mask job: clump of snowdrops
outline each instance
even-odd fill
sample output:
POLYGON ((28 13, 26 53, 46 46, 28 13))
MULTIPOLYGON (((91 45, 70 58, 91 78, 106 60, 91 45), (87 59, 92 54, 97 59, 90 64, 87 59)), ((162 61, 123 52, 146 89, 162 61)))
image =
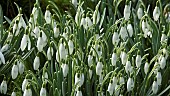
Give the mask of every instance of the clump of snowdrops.
MULTIPOLYGON (((157 0, 154 10, 150 11, 150 6, 145 6, 142 0, 137 1, 136 6, 133 5, 134 1, 126 0, 123 14, 119 11, 118 7, 122 0, 112 0, 113 4, 107 3, 103 0, 98 2, 94 10, 83 7, 84 2, 73 0, 71 2, 76 11, 76 15, 73 16, 68 12, 61 14, 59 9, 53 2, 49 1, 50 5, 47 6, 45 13, 43 13, 37 0, 28 19, 22 13, 22 9, 16 4, 18 11, 18 15, 12 20, 0 18, 0 74, 1 78, 0 93, 15 96, 93 96, 135 96, 168 95, 170 86, 169 78, 170 67, 169 62, 170 43, 169 39, 170 33, 170 11, 167 9, 170 8, 169 4, 163 6, 160 0, 157 0), (4 29, 3 24, 4 20, 10 24, 9 28, 4 29)), ((0 8, 0 14, 3 18, 2 8, 0 8)))

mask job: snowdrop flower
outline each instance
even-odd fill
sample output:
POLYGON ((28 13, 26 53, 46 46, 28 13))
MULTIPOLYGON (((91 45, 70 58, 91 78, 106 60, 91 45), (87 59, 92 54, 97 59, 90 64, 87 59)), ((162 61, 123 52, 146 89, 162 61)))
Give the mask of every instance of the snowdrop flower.
POLYGON ((115 89, 115 96, 119 96, 119 94, 120 90, 119 85, 116 84, 115 89))
POLYGON ((127 30, 125 26, 121 26, 120 33, 119 34, 124 41, 127 39, 128 35, 127 30))
POLYGON ((93 24, 97 24, 98 23, 100 19, 100 15, 99 11, 95 10, 93 14, 93 24))
POLYGON ((11 74, 12 78, 12 79, 16 79, 18 75, 18 68, 17 64, 14 64, 12 68, 11 74))
POLYGON ((160 14, 160 10, 158 6, 157 5, 154 9, 153 13, 153 17, 155 21, 158 21, 160 14))
POLYGON ((162 76, 160 72, 157 72, 156 79, 157 77, 157 84, 160 85, 161 85, 162 80, 162 76))
POLYGON ((165 15, 166 22, 169 23, 170 21, 170 12, 166 12, 165 15))
POLYGON ((51 60, 54 53, 52 46, 51 48, 50 46, 47 50, 47 56, 48 60, 51 60))
POLYGON ((16 92, 14 90, 11 95, 12 96, 16 96, 16 92))
POLYGON ((40 91, 40 96, 47 96, 46 92, 47 93, 46 91, 45 84, 43 84, 40 91))
POLYGON ((28 50, 30 50, 31 46, 31 42, 29 36, 26 34, 24 34, 22 39, 21 42, 21 46, 20 44, 21 52, 22 50, 23 52, 28 45, 28 50))
POLYGON ((52 20, 51 15, 51 14, 49 10, 49 6, 47 6, 47 8, 45 12, 45 20, 47 24, 50 24, 51 22, 51 18, 52 20))
MULTIPOLYGON (((22 16, 21 15, 19 19, 18 17, 19 21, 18 26, 19 29, 22 27, 26 28, 26 24, 22 16)), ((17 35, 19 34, 14 34, 17 35)))
POLYGON ((22 88, 23 93, 24 92, 28 83, 28 76, 27 74, 24 80, 23 79, 22 88))
POLYGON ((125 70, 128 75, 129 71, 131 74, 130 68, 131 70, 131 62, 129 60, 127 62, 126 61, 125 70))
POLYGON ((81 19, 81 21, 80 25, 82 26, 82 24, 84 28, 87 29, 88 28, 86 22, 87 24, 86 19, 84 16, 84 14, 81 19))
POLYGON ((133 90, 134 86, 134 82, 132 78, 130 77, 127 82, 127 90, 128 92, 133 90))
POLYGON ((0 59, 3 64, 5 64, 5 60, 4 56, 0 50, 0 59))
POLYGON ((147 74, 149 69, 149 64, 146 60, 144 67, 144 71, 146 75, 147 74))
POLYGON ((54 37, 57 38, 59 36, 60 32, 60 31, 58 27, 54 27, 54 37))
POLYGON ((43 46, 44 48, 47 44, 47 37, 45 33, 43 33, 45 32, 41 30, 42 34, 43 46))
POLYGON ((163 54, 165 54, 165 55, 166 61, 169 55, 168 50, 167 52, 166 48, 161 49, 163 50, 163 54))
POLYGON ((67 55, 65 47, 63 43, 61 42, 59 46, 59 52, 60 60, 64 59, 65 60, 66 59, 66 55, 67 55))
POLYGON ((97 75, 101 75, 103 67, 103 65, 101 61, 100 60, 97 64, 96 69, 96 73, 97 75))
POLYGON ((33 31, 35 35, 36 38, 40 37, 40 30, 38 26, 36 26, 33 31))
POLYGON ((119 84, 122 85, 120 84, 125 84, 124 78, 121 76, 119 79, 119 84))
POLYGON ((32 89, 31 91, 30 86, 29 83, 26 87, 26 89, 24 91, 23 96, 32 96, 32 89))
POLYGON ((63 72, 63 76, 66 77, 68 73, 69 69, 68 64, 62 64, 61 67, 63 72))
POLYGON ((33 13, 32 15, 31 13, 30 18, 28 22, 29 26, 28 24, 29 28, 33 29, 35 24, 34 23, 33 13))
POLYGON ((99 74, 99 84, 102 84, 103 80, 103 73, 102 71, 100 76, 99 74))
POLYGON ((122 64, 123 64, 124 66, 127 61, 127 54, 124 50, 123 53, 122 51, 120 56, 122 64))
POLYGON ((72 3, 76 8, 78 4, 77 1, 77 0, 72 0, 72 3))
POLYGON ((131 2, 130 0, 129 5, 127 4, 125 5, 124 12, 124 16, 125 20, 128 20, 130 18, 131 10, 130 11, 131 6, 131 2))
POLYGON ((44 44, 42 34, 42 32, 40 32, 40 37, 38 37, 37 44, 37 46, 36 46, 39 52, 42 52, 43 50, 44 44))
POLYGON ((129 37, 132 37, 133 33, 133 28, 131 24, 129 23, 127 26, 127 30, 129 34, 129 37))
POLYGON ((86 22, 87 28, 91 27, 93 25, 91 19, 88 17, 86 17, 86 22))
POLYGON ((8 50, 10 46, 9 45, 8 43, 6 44, 2 47, 0 51, 3 53, 4 52, 8 50))
POLYGON ((77 88, 82 86, 84 82, 84 73, 76 73, 75 76, 75 86, 77 84, 78 87, 77 88))
POLYGON ((24 65, 21 61, 17 61, 17 64, 19 71, 20 74, 23 74, 24 70, 24 65))
POLYGON ((93 58, 92 53, 91 51, 90 54, 88 56, 88 65, 89 67, 92 66, 93 62, 93 58))
POLYGON ((141 7, 139 7, 137 11, 138 20, 139 19, 141 19, 144 13, 143 12, 143 8, 141 7))
POLYGON ((142 59, 140 53, 140 51, 138 51, 138 53, 136 57, 136 65, 138 69, 141 65, 142 59))
POLYGON ((81 90, 80 89, 76 92, 76 96, 83 96, 81 90))
POLYGON ((40 59, 38 55, 37 55, 34 60, 33 65, 34 70, 38 70, 40 65, 40 59))
POLYGON ((93 70, 89 69, 89 77, 91 80, 93 72, 91 71, 93 70))
POLYGON ((19 33, 18 24, 18 22, 20 21, 16 20, 13 26, 13 34, 18 34, 19 33))
POLYGON ((115 77, 112 78, 114 87, 116 86, 117 82, 118 82, 117 77, 113 76, 115 77))
POLYGON ((119 36, 117 32, 114 32, 113 36, 112 37, 112 41, 113 45, 114 45, 118 44, 120 39, 119 40, 119 36))
POLYGON ((161 37, 161 44, 168 42, 167 41, 167 36, 163 33, 161 37))
POLYGON ((69 53, 72 54, 74 50, 74 44, 72 40, 70 40, 68 41, 69 53))
POLYGON ((152 85, 152 90, 154 94, 156 94, 158 90, 158 86, 157 81, 154 81, 152 85))
POLYGON ((117 50, 114 50, 113 54, 112 55, 111 62, 113 66, 116 66, 117 56, 117 55, 115 51, 117 50))
POLYGON ((166 64, 166 60, 165 56, 162 56, 160 63, 160 68, 163 69, 165 68, 166 64))
POLYGON ((32 10, 33 17, 34 19, 34 21, 35 23, 38 17, 39 12, 37 4, 34 4, 34 6, 32 10))
POLYGON ((112 80, 111 80, 108 86, 107 92, 108 91, 110 95, 113 95, 113 92, 115 87, 112 80))
POLYGON ((6 94, 7 92, 7 84, 5 79, 7 78, 3 77, 5 78, 2 82, 0 86, 0 91, 2 94, 6 94))
POLYGON ((45 83, 46 85, 48 77, 48 73, 46 72, 42 75, 42 79, 45 83))

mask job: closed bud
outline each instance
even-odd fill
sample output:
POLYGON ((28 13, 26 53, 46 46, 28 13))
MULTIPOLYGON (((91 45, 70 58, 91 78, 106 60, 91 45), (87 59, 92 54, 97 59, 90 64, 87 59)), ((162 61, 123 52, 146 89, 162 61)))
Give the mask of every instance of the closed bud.
POLYGON ((18 75, 18 67, 15 63, 12 68, 11 74, 12 78, 12 79, 16 79, 18 75))
POLYGON ((72 40, 69 40, 68 45, 70 54, 72 54, 74 50, 74 44, 72 40))
POLYGON ((116 64, 117 58, 117 54, 113 52, 111 60, 112 65, 115 66, 116 64))
POLYGON ((160 14, 160 10, 158 6, 156 6, 153 12, 153 17, 155 21, 158 21, 160 14))
POLYGON ((102 62, 98 62, 96 68, 96 73, 97 75, 101 75, 103 67, 103 66, 102 62))
POLYGON ((55 27, 54 28, 54 37, 57 38, 59 36, 60 32, 59 28, 55 27))
POLYGON ((127 26, 127 30, 129 34, 129 37, 132 37, 133 33, 133 28, 131 24, 128 24, 127 26))
MULTIPOLYGON (((49 10, 47 9, 45 13, 45 20, 47 24, 50 24, 51 22, 51 18, 52 20, 51 15, 51 14, 49 10)), ((47 8, 49 7, 48 5, 47 8)))
MULTIPOLYGON (((128 20, 130 17, 131 12, 130 7, 131 9, 131 4, 129 5, 125 5, 124 12, 124 16, 125 20, 128 20)), ((131 2, 130 1, 130 3, 131 3, 131 2)))
POLYGON ((124 26, 122 26, 120 30, 120 34, 121 38, 125 41, 126 40, 128 36, 126 27, 124 26))
POLYGON ((128 92, 133 90, 134 86, 134 82, 132 78, 130 77, 127 82, 127 90, 128 92))
POLYGON ((7 92, 7 85, 6 80, 3 80, 0 86, 0 91, 2 94, 6 94, 7 92))
POLYGON ((166 64, 166 58, 163 56, 161 59, 160 64, 160 68, 163 69, 165 68, 166 64))
POLYGON ((49 47, 47 51, 47 56, 48 60, 51 60, 53 55, 54 54, 53 49, 52 47, 49 47))
POLYGON ((120 39, 119 38, 119 34, 116 32, 115 31, 112 37, 112 41, 113 45, 114 45, 118 44, 120 39))
POLYGON ((62 64, 61 68, 62 68, 64 78, 65 77, 66 77, 68 73, 69 69, 68 65, 66 64, 62 64))
POLYGON ((145 74, 147 74, 149 69, 149 63, 147 62, 145 62, 144 69, 145 74))
POLYGON ((143 10, 140 6, 137 11, 138 20, 139 19, 141 19, 144 13, 143 14, 143 10))
POLYGON ((40 65, 40 60, 39 56, 36 56, 34 60, 33 65, 34 70, 38 70, 40 65))
POLYGON ((138 69, 141 65, 142 60, 141 55, 137 55, 136 58, 136 65, 138 69))
POLYGON ((158 86, 157 81, 154 81, 152 85, 152 90, 154 94, 156 94, 158 90, 158 86))
POLYGON ((156 79, 157 77, 157 84, 160 85, 161 85, 162 80, 162 76, 160 72, 157 72, 156 79))

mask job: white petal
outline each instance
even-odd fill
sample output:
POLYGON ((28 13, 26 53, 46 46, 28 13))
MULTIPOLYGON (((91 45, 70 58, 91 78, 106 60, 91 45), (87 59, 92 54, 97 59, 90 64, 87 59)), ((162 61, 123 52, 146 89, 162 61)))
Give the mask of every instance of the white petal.
POLYGON ((21 46, 20 44, 21 51, 24 51, 27 45, 27 39, 28 39, 26 34, 24 34, 22 39, 21 42, 21 46))

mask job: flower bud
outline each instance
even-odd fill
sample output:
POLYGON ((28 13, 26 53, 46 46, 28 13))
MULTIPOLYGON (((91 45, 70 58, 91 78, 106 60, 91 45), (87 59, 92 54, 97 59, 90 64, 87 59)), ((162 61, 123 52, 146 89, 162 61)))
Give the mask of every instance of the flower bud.
POLYGON ((163 55, 160 62, 160 65, 161 69, 164 69, 166 65, 166 59, 163 55))
POLYGON ((11 95, 12 96, 16 96, 16 92, 13 91, 11 95))
POLYGON ((0 86, 0 91, 2 94, 6 94, 7 92, 7 85, 6 80, 3 80, 0 86))
POLYGON ((141 65, 142 60, 141 55, 137 55, 136 58, 136 65, 138 69, 141 65))
POLYGON ((127 30, 129 34, 129 37, 132 37, 133 33, 133 28, 131 24, 128 24, 127 26, 127 30))
POLYGON ((89 67, 92 66, 93 62, 93 57, 90 53, 88 56, 88 65, 89 67))
POLYGON ((152 90, 154 94, 156 94, 158 90, 158 86, 157 81, 154 81, 152 85, 152 90))
POLYGON ((47 96, 46 92, 47 94, 46 89, 46 88, 42 87, 40 91, 40 96, 47 96))
POLYGON ((81 87, 83 85, 84 81, 84 73, 76 73, 75 78, 75 86, 77 83, 78 87, 81 87))
POLYGON ((12 78, 12 79, 16 79, 18 75, 18 67, 15 63, 12 68, 11 74, 12 78))
POLYGON ((122 26, 120 30, 120 34, 121 38, 125 41, 126 40, 128 36, 126 27, 124 26, 122 26))
MULTIPOLYGON (((128 20, 130 17, 131 9, 130 11, 131 5, 132 4, 128 5, 125 5, 124 12, 124 16, 125 20, 128 20)), ((130 3, 131 3, 131 2, 130 1, 130 3)))
POLYGON ((131 74, 130 68, 131 70, 131 62, 129 61, 127 61, 125 66, 125 70, 128 75, 129 71, 131 74))
POLYGON ((124 52, 121 52, 121 61, 124 66, 127 61, 127 56, 126 52, 122 51, 124 52))
POLYGON ((34 60, 33 65, 34 70, 38 70, 40 65, 40 60, 39 56, 36 56, 34 60))
POLYGON ((116 65, 117 57, 116 53, 113 52, 111 60, 112 65, 115 66, 116 65))
POLYGON ((134 86, 134 82, 132 78, 130 77, 127 82, 127 90, 128 92, 133 90, 134 86))
POLYGON ((7 51, 9 48, 9 44, 5 44, 1 49, 0 51, 3 52, 7 51))
POLYGON ((98 62, 96 68, 96 73, 97 75, 101 75, 103 67, 103 66, 102 62, 98 62))
POLYGON ((5 60, 4 56, 0 50, 0 59, 3 64, 5 64, 5 60))
POLYGON ((113 45, 114 45, 118 44, 120 39, 119 38, 119 34, 116 32, 115 31, 112 37, 112 41, 113 45))
POLYGON ((157 72, 156 79, 157 77, 157 84, 160 85, 161 85, 162 80, 162 76, 160 72, 157 72))
POLYGON ((155 21, 158 21, 160 14, 160 10, 158 6, 157 5, 154 9, 153 13, 153 17, 155 21))
POLYGON ((49 47, 47 51, 47 56, 48 60, 51 60, 53 55, 54 54, 53 49, 52 47, 49 47))
POLYGON ((47 24, 50 24, 51 22, 51 18, 52 20, 51 15, 51 14, 48 8, 50 7, 48 5, 47 8, 45 12, 45 20, 47 24))
POLYGON ((22 39, 21 42, 21 46, 20 44, 21 51, 24 51, 27 45, 27 36, 28 35, 24 34, 22 39))
POLYGON ((72 54, 74 50, 74 45, 72 40, 69 40, 68 45, 70 54, 72 54))
POLYGON ((141 19, 144 13, 143 14, 143 10, 140 6, 137 11, 138 20, 139 19, 141 19))
POLYGON ((28 79, 26 77, 23 81, 22 86, 22 91, 24 92, 28 83, 28 79))
POLYGON ((36 39, 37 38, 41 36, 38 34, 40 34, 40 30, 38 26, 36 26, 33 31, 35 35, 36 39))
POLYGON ((144 69, 145 74, 147 74, 149 69, 149 63, 147 62, 145 62, 144 69))
POLYGON ((55 27, 54 28, 54 37, 57 38, 59 36, 60 32, 59 28, 55 27))
POLYGON ((111 81, 108 86, 107 92, 108 91, 110 95, 110 96, 114 94, 113 93, 115 87, 112 81, 111 81))
POLYGON ((66 64, 62 64, 61 68, 62 68, 64 78, 65 77, 66 77, 68 73, 69 69, 68 65, 66 64))

